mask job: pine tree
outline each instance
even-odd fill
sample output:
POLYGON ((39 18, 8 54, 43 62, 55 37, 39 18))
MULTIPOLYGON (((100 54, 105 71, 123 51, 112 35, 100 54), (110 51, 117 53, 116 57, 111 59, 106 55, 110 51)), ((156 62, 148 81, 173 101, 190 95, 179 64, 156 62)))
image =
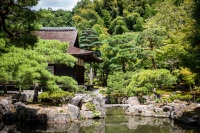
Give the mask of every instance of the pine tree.
POLYGON ((98 47, 102 44, 101 43, 99 40, 98 35, 94 30, 90 28, 86 28, 85 31, 84 29, 80 38, 80 47, 84 49, 91 50, 93 49, 91 48, 98 47))

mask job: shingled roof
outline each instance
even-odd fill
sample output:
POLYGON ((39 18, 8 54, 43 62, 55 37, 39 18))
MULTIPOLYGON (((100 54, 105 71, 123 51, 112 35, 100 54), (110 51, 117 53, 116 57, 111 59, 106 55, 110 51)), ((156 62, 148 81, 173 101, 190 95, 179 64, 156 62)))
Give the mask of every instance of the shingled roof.
POLYGON ((43 27, 39 30, 34 33, 42 39, 48 40, 52 40, 55 39, 64 42, 69 42, 70 45, 67 51, 67 53, 68 53, 76 57, 78 57, 84 59, 84 61, 88 62, 92 61, 93 62, 101 62, 102 60, 96 56, 94 51, 84 50, 79 48, 78 34, 77 30, 73 27, 43 27))

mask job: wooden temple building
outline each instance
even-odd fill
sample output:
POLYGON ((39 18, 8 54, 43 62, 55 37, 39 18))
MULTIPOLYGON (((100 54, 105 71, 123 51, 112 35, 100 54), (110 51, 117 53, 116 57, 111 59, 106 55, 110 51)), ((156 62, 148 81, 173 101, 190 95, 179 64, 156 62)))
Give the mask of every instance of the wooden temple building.
POLYGON ((68 50, 65 51, 78 59, 78 60, 73 68, 63 65, 49 64, 49 68, 54 75, 63 76, 70 76, 74 78, 78 83, 79 84, 84 84, 84 69, 85 71, 84 63, 87 62, 91 64, 90 67, 90 84, 92 84, 92 62, 101 62, 102 60, 96 56, 95 52, 93 51, 86 50, 80 49, 77 30, 73 27, 44 27, 40 29, 41 30, 35 32, 37 36, 38 36, 42 39, 49 40, 58 40, 63 42, 67 42, 69 43, 69 47, 68 50))

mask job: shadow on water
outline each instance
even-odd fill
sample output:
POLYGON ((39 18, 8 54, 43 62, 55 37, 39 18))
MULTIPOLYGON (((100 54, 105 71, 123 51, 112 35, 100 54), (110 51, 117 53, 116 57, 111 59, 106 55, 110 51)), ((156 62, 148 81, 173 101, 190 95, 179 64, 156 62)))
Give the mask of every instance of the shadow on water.
POLYGON ((198 133, 197 127, 193 127, 188 125, 179 124, 175 124, 173 120, 160 118, 141 117, 125 116, 124 113, 123 109, 118 108, 114 108, 114 110, 107 110, 107 115, 105 119, 85 120, 80 121, 82 122, 75 122, 64 124, 47 124, 43 125, 39 124, 25 125, 22 123, 17 123, 10 125, 4 125, 2 122, 0 125, 0 133, 8 132, 11 133, 42 133, 46 132, 51 133, 55 132, 60 133, 184 133, 198 133))

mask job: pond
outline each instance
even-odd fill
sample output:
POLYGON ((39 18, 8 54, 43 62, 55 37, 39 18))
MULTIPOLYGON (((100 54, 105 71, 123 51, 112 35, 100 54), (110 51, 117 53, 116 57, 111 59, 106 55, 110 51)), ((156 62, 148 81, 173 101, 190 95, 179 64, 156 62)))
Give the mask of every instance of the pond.
POLYGON ((107 115, 105 119, 95 119, 83 120, 80 122, 75 122, 64 124, 60 124, 38 125, 25 125, 21 123, 17 123, 12 125, 3 126, 1 123, 0 126, 1 132, 18 133, 44 133, 48 132, 49 133, 53 132, 62 133, 184 133, 197 133, 198 131, 197 127, 195 127, 187 125, 183 125, 174 123, 174 121, 169 119, 145 117, 125 116, 122 109, 116 108, 113 110, 107 110, 107 115))

